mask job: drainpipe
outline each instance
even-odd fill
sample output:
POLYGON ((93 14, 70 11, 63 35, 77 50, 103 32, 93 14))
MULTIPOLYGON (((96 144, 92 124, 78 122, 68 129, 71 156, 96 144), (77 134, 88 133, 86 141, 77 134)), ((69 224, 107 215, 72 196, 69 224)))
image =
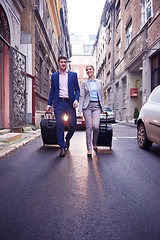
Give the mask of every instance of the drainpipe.
POLYGON ((36 80, 35 82, 35 77, 32 75, 28 73, 26 73, 27 76, 31 78, 32 78, 32 124, 35 125, 35 93, 36 91, 35 86, 36 80))
POLYGON ((113 111, 115 111, 115 94, 114 89, 115 91, 114 84, 114 43, 115 39, 114 41, 115 27, 115 11, 114 4, 112 4, 112 14, 113 18, 112 23, 113 23, 112 32, 112 86, 113 84, 112 89, 113 93, 112 98, 113 103, 112 101, 113 106, 112 107, 113 111))

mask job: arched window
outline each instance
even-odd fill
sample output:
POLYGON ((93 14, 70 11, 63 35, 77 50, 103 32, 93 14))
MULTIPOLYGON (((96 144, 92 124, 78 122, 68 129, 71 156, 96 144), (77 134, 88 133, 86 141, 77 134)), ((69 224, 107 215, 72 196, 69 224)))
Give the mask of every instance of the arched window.
POLYGON ((2 6, 0 4, 0 34, 9 44, 10 42, 10 31, 8 22, 7 17, 2 6))
POLYGON ((7 103, 5 102, 9 102, 9 99, 6 99, 5 96, 7 96, 9 92, 9 90, 6 86, 9 86, 9 47, 6 43, 10 44, 10 31, 8 22, 7 17, 4 10, 2 6, 0 4, 0 129, 3 128, 4 128, 5 118, 5 117, 8 118, 9 114, 9 112, 4 114, 4 109, 8 107, 8 106, 4 105, 7 103), (4 83, 5 81, 5 85, 4 83))

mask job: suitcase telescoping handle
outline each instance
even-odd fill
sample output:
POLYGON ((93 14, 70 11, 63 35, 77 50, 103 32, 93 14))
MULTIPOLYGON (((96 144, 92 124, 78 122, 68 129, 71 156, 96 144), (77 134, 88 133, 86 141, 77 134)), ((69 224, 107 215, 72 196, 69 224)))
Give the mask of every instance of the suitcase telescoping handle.
POLYGON ((45 116, 46 115, 48 114, 53 115, 52 112, 45 112, 45 116))
POLYGON ((106 130, 107 128, 107 120, 108 114, 109 113, 105 112, 106 116, 106 130))
POLYGON ((45 112, 45 115, 46 119, 53 119, 53 115, 52 112, 45 112))

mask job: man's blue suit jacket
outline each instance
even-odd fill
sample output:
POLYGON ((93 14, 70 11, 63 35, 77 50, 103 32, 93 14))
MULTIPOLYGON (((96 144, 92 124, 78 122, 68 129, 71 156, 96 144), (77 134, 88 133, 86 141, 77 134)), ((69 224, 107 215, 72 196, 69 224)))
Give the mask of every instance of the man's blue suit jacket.
MULTIPOLYGON (((80 91, 77 77, 77 73, 69 71, 68 72, 68 88, 69 100, 72 107, 75 100, 79 101, 80 91)), ((52 74, 51 79, 51 88, 48 103, 48 105, 52 106, 52 101, 55 109, 58 105, 59 99, 59 71, 57 72, 52 74)))

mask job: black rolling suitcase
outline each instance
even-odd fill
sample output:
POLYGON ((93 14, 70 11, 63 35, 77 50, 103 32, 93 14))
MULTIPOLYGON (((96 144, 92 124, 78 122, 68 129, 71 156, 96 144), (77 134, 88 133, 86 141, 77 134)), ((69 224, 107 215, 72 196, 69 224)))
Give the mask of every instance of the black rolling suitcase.
POLYGON ((99 133, 97 141, 97 146, 106 146, 111 148, 112 146, 112 136, 113 134, 112 125, 107 123, 107 115, 106 113, 106 118, 103 119, 102 117, 100 120, 99 129, 99 133))
POLYGON ((57 135, 56 120, 54 119, 53 118, 52 112, 45 112, 45 117, 43 116, 41 120, 40 127, 41 125, 41 132, 42 138, 44 145, 47 144, 56 144, 56 145, 58 144, 57 139, 57 135))

